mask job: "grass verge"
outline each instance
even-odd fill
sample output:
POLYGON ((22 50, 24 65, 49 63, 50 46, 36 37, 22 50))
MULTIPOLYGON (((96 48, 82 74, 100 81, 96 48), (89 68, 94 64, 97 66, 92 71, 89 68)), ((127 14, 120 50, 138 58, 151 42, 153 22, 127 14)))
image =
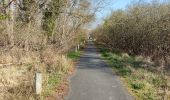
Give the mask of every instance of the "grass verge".
MULTIPOLYGON (((60 85, 65 84, 65 79, 74 68, 74 64, 73 61, 64 55, 57 53, 56 49, 52 48, 46 48, 48 49, 44 49, 41 53, 39 52, 25 52, 21 50, 16 49, 15 51, 16 55, 10 55, 13 54, 11 50, 5 53, 7 54, 0 55, 0 81, 1 79, 0 86, 1 90, 0 91, 0 100, 47 100, 45 99, 54 95, 61 94, 61 92, 66 91, 62 89, 58 90, 60 86, 60 85), (35 72, 37 72, 38 71, 42 73, 43 82, 42 87, 42 92, 41 97, 36 95, 35 94, 35 72), (20 55, 23 53, 25 55, 20 55)), ((55 99, 48 99, 51 100, 56 100, 55 96, 55 99)), ((58 100, 62 100, 63 99, 56 99, 58 100)))
POLYGON ((56 98, 58 98, 57 100, 63 100, 63 96, 67 93, 68 83, 66 86, 65 83, 67 83, 67 79, 69 75, 70 75, 73 70, 74 67, 72 66, 74 66, 73 61, 64 56, 61 56, 60 58, 60 62, 59 60, 60 64, 57 66, 62 66, 58 68, 60 69, 56 68, 58 69, 52 69, 54 70, 47 74, 46 77, 46 82, 43 83, 45 83, 44 86, 43 97, 47 100, 56 100, 56 98), (63 87, 60 86, 65 86, 63 87))
POLYGON ((80 55, 80 51, 74 52, 76 51, 70 51, 69 53, 68 51, 67 57, 73 60, 77 60, 78 59, 80 55))
POLYGON ((55 90, 58 86, 62 80, 63 79, 63 75, 62 74, 58 74, 56 71, 56 73, 52 73, 48 75, 48 81, 46 86, 45 87, 44 92, 43 90, 43 95, 44 97, 48 97, 49 96, 55 92, 55 90))
POLYGON ((124 82, 128 89, 131 93, 136 99, 137 100, 170 100, 169 88, 168 83, 169 85, 170 81, 167 76, 164 75, 151 69, 152 68, 155 66, 154 63, 145 61, 146 60, 141 59, 137 59, 137 57, 129 56, 128 54, 122 53, 116 51, 110 52, 109 51, 105 49, 102 49, 100 50, 103 58, 111 65, 113 69, 121 78, 124 82))
POLYGON ((67 90, 68 86, 68 83, 66 79, 68 78, 68 74, 70 74, 70 71, 73 71, 73 65, 74 67, 73 61, 77 60, 78 59, 80 55, 80 51, 74 52, 76 51, 72 51, 68 52, 66 56, 67 56, 67 60, 64 56, 65 62, 62 61, 65 65, 62 67, 59 68, 63 68, 65 69, 60 69, 60 71, 55 72, 51 73, 48 75, 47 75, 46 79, 47 77, 48 82, 45 83, 48 83, 44 86, 46 86, 44 90, 43 95, 45 97, 47 97, 47 100, 51 100, 56 99, 56 97, 57 96, 52 97, 48 97, 52 94, 56 95, 56 93, 57 92, 59 96, 57 97, 59 100, 63 100, 63 96, 67 93, 64 92, 67 92, 68 88, 67 90), (70 65, 71 63, 71 67, 70 65), (64 88, 63 86, 64 84, 64 88))

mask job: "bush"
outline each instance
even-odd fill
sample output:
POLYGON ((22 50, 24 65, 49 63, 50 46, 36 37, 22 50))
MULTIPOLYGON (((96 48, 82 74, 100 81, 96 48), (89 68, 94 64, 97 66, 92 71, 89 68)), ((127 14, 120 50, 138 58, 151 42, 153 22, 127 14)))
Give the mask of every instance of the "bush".
POLYGON ((110 50, 114 51, 115 49, 124 52, 128 53, 130 55, 140 55, 149 56, 154 59, 157 60, 164 59, 162 60, 167 60, 170 55, 170 26, 170 17, 169 13, 170 11, 168 8, 170 4, 169 2, 162 2, 164 3, 158 2, 154 3, 156 2, 149 3, 145 2, 136 2, 128 7, 127 9, 123 10, 119 10, 112 12, 111 16, 105 19, 105 20, 104 24, 96 28, 93 33, 94 36, 97 40, 97 42, 101 43, 104 47, 110 50))

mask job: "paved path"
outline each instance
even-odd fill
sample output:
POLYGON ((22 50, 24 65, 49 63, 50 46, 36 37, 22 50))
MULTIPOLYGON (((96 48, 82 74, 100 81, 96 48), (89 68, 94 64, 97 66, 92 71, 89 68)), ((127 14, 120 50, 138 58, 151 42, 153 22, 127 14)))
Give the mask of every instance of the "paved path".
POLYGON ((77 70, 75 74, 71 77, 70 86, 70 90, 69 95, 64 99, 67 100, 133 100, 133 99, 129 94, 122 84, 118 77, 113 73, 112 69, 108 67, 104 61, 102 60, 100 55, 97 51, 95 47, 92 42, 89 42, 87 47, 84 51, 84 54, 81 56, 79 61, 77 65, 77 70))

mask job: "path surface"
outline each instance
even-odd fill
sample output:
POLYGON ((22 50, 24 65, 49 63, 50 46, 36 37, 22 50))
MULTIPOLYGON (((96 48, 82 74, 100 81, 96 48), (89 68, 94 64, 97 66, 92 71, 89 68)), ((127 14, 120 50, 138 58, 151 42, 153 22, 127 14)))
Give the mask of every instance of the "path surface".
POLYGON ((81 56, 79 61, 77 65, 77 70, 75 74, 71 77, 70 86, 70 90, 69 95, 64 99, 67 100, 133 100, 133 99, 129 94, 122 84, 122 83, 117 76, 113 73, 112 69, 108 67, 106 63, 102 60, 100 55, 99 53, 92 42, 89 42, 87 47, 84 51, 83 55, 81 56))

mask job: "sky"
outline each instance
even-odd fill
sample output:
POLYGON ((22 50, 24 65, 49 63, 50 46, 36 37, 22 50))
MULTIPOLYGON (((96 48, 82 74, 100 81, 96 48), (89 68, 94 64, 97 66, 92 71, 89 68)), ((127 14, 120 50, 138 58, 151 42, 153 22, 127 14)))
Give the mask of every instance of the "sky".
MULTIPOLYGON (((105 18, 110 15, 112 11, 119 9, 125 9, 127 5, 133 2, 135 0, 105 0, 104 4, 102 5, 104 5, 96 14, 96 20, 91 26, 92 28, 96 28, 95 27, 99 25, 97 24, 101 24, 104 19, 105 18)), ((97 1, 99 0, 94 0, 94 2, 97 1)))
MULTIPOLYGON (((90 29, 93 29, 103 22, 104 19, 111 14, 112 11, 119 9, 125 9, 127 6, 128 5, 138 0, 103 0, 104 4, 103 2, 104 7, 99 10, 100 11, 96 13, 96 21, 93 23, 92 23, 90 27, 92 28, 90 29)), ((99 0, 92 0, 92 5, 94 2, 94 5, 97 1, 101 1, 99 0)), ((153 0, 151 0, 144 0, 148 2, 151 1, 153 0)), ((162 1, 167 1, 165 0, 159 0, 162 1)))

